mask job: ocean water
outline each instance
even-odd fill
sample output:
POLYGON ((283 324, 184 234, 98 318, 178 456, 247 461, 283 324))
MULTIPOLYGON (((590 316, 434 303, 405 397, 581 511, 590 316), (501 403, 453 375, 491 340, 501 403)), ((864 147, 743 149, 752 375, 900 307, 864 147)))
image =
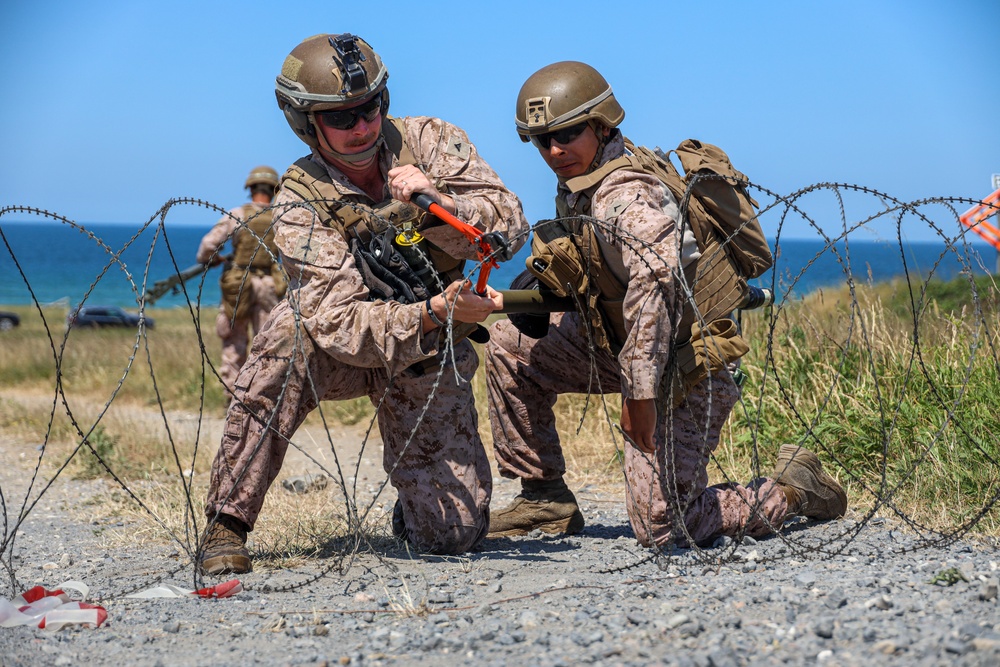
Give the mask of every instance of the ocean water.
MULTIPOLYGON (((12 222, 0 221, 0 305, 48 304, 58 302, 71 306, 85 300, 90 305, 105 304, 135 309, 144 290, 144 280, 148 286, 194 264, 197 247, 208 227, 178 224, 149 227, 140 233, 140 226, 94 223, 83 225, 85 232, 58 221, 12 222)), ((767 274, 751 282, 759 286, 774 287, 779 298, 799 298, 819 288, 842 286, 850 280, 860 283, 884 281, 907 273, 917 282, 930 275, 947 281, 966 269, 978 274, 995 269, 997 252, 983 242, 948 249, 943 241, 905 243, 901 249, 898 241, 850 240, 827 247, 821 241, 789 239, 772 242, 776 265, 767 274)), ((186 283, 187 299, 212 308, 221 300, 218 282, 220 267, 186 283)), ((524 268, 525 248, 517 256, 492 273, 489 284, 501 290, 524 268)), ((164 295, 154 307, 178 307, 186 305, 184 293, 164 295)))

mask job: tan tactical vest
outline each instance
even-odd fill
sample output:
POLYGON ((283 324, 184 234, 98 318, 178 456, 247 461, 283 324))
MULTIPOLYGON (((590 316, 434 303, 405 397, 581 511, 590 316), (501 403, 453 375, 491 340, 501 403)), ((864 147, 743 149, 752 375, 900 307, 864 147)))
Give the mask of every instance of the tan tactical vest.
MULTIPOLYGON (((298 160, 282 177, 282 187, 294 192, 308 203, 320 201, 325 205, 312 207, 322 224, 339 230, 347 241, 355 237, 367 246, 373 237, 381 234, 391 227, 401 230, 415 230, 421 227, 429 215, 413 204, 388 198, 374 206, 370 206, 367 198, 360 195, 343 195, 333 184, 325 169, 307 157, 298 160)), ((397 159, 399 166, 417 164, 414 154, 404 141, 403 120, 389 117, 382 122, 382 135, 387 147, 397 159)), ((429 256, 434 267, 447 283, 462 277, 463 261, 452 257, 426 240, 422 247, 429 256)), ((435 183, 439 190, 448 191, 444 183, 435 183)))
MULTIPOLYGON (((595 345, 617 356, 627 337, 622 305, 628 283, 628 273, 619 250, 600 231, 577 216, 591 216, 591 198, 605 177, 620 168, 653 175, 668 186, 681 206, 683 227, 688 223, 696 238, 700 255, 684 267, 685 284, 693 293, 693 305, 678 285, 679 298, 685 303, 677 329, 676 363, 679 371, 672 374, 674 406, 680 403, 689 390, 712 371, 721 370, 750 351, 728 315, 742 304, 747 288, 746 278, 762 274, 771 264, 770 250, 755 218, 755 201, 725 182, 706 181, 696 191, 701 198, 689 195, 687 184, 670 162, 625 139, 629 153, 608 162, 592 172, 569 180, 564 184, 573 193, 580 193, 575 206, 570 207, 562 197, 556 198, 558 222, 537 227, 532 242, 532 253, 525 265, 559 296, 572 296, 584 303, 595 345), (743 221, 736 230, 719 230, 718 213, 707 209, 717 207, 734 208, 724 214, 743 221), (731 248, 733 239, 744 241, 738 234, 745 234, 746 258, 740 256, 741 248, 731 248), (711 201, 703 202, 705 192, 711 201)), ((690 157, 702 158, 710 148, 719 151, 729 169, 707 167, 738 182, 746 179, 732 168, 724 154, 714 147, 687 140, 677 148, 686 172, 692 174, 707 166, 690 157)), ((609 225, 615 224, 616 214, 610 211, 609 225)))
POLYGON ((250 272, 261 276, 270 275, 274 283, 276 296, 281 299, 287 290, 287 280, 280 264, 276 260, 278 251, 272 227, 273 211, 269 208, 259 210, 251 204, 245 204, 242 208, 242 222, 232 237, 233 257, 220 278, 223 307, 228 318, 237 320, 245 318, 254 302, 253 294, 247 285, 250 272))
POLYGON ((274 241, 274 233, 271 227, 273 212, 270 208, 260 211, 251 204, 245 204, 242 209, 243 213, 243 222, 235 233, 232 240, 234 251, 232 262, 236 266, 242 268, 252 268, 262 270, 269 270, 277 251, 277 247, 274 241))

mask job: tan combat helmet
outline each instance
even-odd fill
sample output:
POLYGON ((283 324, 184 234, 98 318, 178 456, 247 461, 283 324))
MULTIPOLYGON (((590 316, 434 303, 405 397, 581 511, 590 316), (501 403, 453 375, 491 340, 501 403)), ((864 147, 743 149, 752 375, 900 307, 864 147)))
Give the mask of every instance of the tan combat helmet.
POLYGON ((262 165, 253 168, 245 182, 245 188, 249 189, 258 184, 266 184, 277 190, 279 183, 279 179, 276 170, 266 165, 262 165))
POLYGON ((618 126, 624 118, 625 112, 617 101, 609 84, 597 70, 585 63, 573 61, 563 61, 546 66, 531 75, 522 86, 518 94, 515 118, 517 131, 523 141, 528 143, 530 136, 548 133, 586 121, 595 120, 610 128, 618 126))
POLYGON ((382 114, 388 109, 388 92, 386 88, 388 73, 380 58, 367 42, 351 33, 315 35, 303 41, 286 57, 280 74, 276 79, 276 95, 278 104, 296 135, 312 148, 318 148, 314 112, 358 105, 382 93, 382 114))

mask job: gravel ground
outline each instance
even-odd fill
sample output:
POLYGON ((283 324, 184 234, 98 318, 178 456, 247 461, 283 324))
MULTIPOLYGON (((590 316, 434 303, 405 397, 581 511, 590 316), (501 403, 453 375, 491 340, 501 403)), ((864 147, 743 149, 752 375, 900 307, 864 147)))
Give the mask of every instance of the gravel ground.
MULTIPOLYGON (((639 665, 654 664, 729 667, 748 665, 1000 665, 1000 605, 997 593, 1000 553, 995 542, 978 540, 927 546, 913 533, 880 518, 862 525, 853 513, 839 522, 790 524, 781 536, 698 551, 682 550, 654 559, 634 541, 620 499, 579 492, 588 526, 581 535, 561 539, 540 534, 488 541, 464 558, 418 557, 386 539, 375 552, 360 553, 342 570, 335 558, 316 558, 289 570, 262 568, 241 577, 245 590, 231 599, 130 599, 123 594, 163 582, 194 589, 193 575, 175 546, 109 548, 86 522, 75 521, 71 506, 84 502, 105 483, 59 479, 23 524, 13 550, 3 554, 22 588, 38 584, 53 588, 67 580, 83 580, 110 615, 102 628, 71 627, 55 632, 26 627, 0 629, 0 666, 77 664, 180 665, 639 665)), ((0 476, 8 511, 21 502, 15 492, 24 472, 5 464, 0 476)), ((500 481, 494 502, 504 505, 517 491, 515 483, 500 481)), ((9 572, 3 573, 4 597, 13 597, 9 572)))

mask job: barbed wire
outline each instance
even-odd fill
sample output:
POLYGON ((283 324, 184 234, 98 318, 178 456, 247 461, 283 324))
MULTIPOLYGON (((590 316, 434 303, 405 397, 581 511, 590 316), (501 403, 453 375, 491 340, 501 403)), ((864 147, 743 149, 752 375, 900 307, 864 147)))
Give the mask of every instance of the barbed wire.
MULTIPOLYGON (((955 525, 933 527, 904 510, 899 501, 922 469, 932 467, 936 446, 953 446, 948 438, 956 435, 986 479, 1000 479, 1000 463, 995 442, 985 442, 961 403, 984 362, 1000 377, 996 316, 998 288, 994 279, 986 284, 993 301, 987 306, 974 278, 975 270, 990 274, 972 248, 956 207, 980 203, 968 198, 944 197, 905 202, 868 187, 844 183, 818 183, 784 196, 753 183, 744 184, 762 201, 758 217, 778 216, 770 288, 776 303, 758 316, 767 335, 752 338, 751 346, 764 350, 759 381, 745 386, 733 415, 747 431, 743 441, 755 477, 762 478, 763 452, 775 448, 760 435, 775 429, 766 420, 765 406, 775 402, 789 413, 799 444, 810 443, 852 488, 872 499, 858 518, 822 535, 771 525, 772 533, 787 547, 784 557, 820 558, 847 552, 864 527, 887 512, 918 536, 911 545, 893 547, 904 551, 949 544, 971 533, 979 523, 996 512, 1000 485, 982 489, 983 498, 955 525), (893 397, 876 351, 876 322, 866 321, 858 281, 851 260, 851 242, 884 220, 891 220, 909 306, 910 331, 898 338, 910 340, 902 388, 893 397), (832 254, 841 270, 851 303, 841 304, 847 326, 838 334, 809 321, 819 341, 837 348, 840 355, 827 380, 808 397, 799 396, 780 350, 790 344, 789 314, 802 304, 801 285, 819 260, 832 254), (972 312, 964 318, 966 360, 943 374, 962 378, 958 385, 939 382, 942 361, 924 347, 922 331, 932 308, 927 286, 949 256, 961 265, 960 278, 967 281, 972 312), (836 414, 837 388, 851 381, 869 375, 877 399, 870 409, 880 423, 876 453, 863 470, 851 460, 851 451, 825 437, 825 415, 836 414), (942 413, 932 437, 916 446, 904 468, 889 475, 898 457, 892 446, 910 392, 927 392, 942 413), (821 239, 822 247, 796 274, 783 274, 782 233, 792 219, 802 220, 821 239), (912 219, 926 226, 945 247, 927 274, 916 273, 907 263, 905 222, 912 219), (805 199, 823 193, 833 195, 838 213, 836 224, 820 224, 805 199), (844 193, 876 201, 878 209, 855 220, 849 215, 844 193), (944 210, 944 221, 936 217, 933 206, 944 210)), ((206 274, 202 275, 194 292, 179 284, 198 346, 200 373, 196 435, 189 459, 175 436, 158 377, 155 348, 150 346, 145 299, 155 247, 162 241, 176 273, 182 271, 165 229, 168 213, 179 206, 194 206, 232 217, 226 209, 204 200, 184 197, 167 200, 117 251, 79 223, 47 210, 24 206, 0 207, 0 238, 44 325, 54 368, 51 408, 36 463, 16 510, 11 493, 0 487, 4 531, 0 552, 11 590, 18 588, 14 552, 22 525, 83 450, 93 457, 113 484, 158 528, 160 539, 176 546, 187 556, 186 564, 114 594, 121 596, 185 570, 200 584, 197 565, 203 545, 202 499, 194 497, 194 470, 200 454, 207 388, 222 380, 204 341, 200 318, 206 274), (78 304, 83 306, 112 267, 124 274, 139 306, 140 321, 132 347, 110 396, 92 420, 77 417, 62 379, 70 328, 60 335, 50 323, 2 226, 4 216, 29 213, 80 231, 106 255, 106 261, 78 304), (139 352, 144 353, 160 422, 172 456, 172 475, 183 495, 182 530, 176 530, 139 495, 131 482, 92 443, 130 373, 139 352), (52 475, 37 487, 52 442, 56 413, 61 405, 77 439, 69 454, 51 464, 52 475), (121 256, 151 228, 154 232, 139 281, 121 256)), ((454 313, 449 311, 441 363, 434 370, 434 382, 398 459, 384 465, 387 476, 359 506, 358 471, 376 429, 378 415, 393 385, 391 379, 373 405, 352 476, 345 473, 317 383, 306 368, 306 389, 311 393, 333 463, 332 470, 289 436, 287 442, 336 483, 347 525, 343 535, 327 535, 320 571, 273 590, 294 590, 351 567, 357 553, 371 553, 390 569, 372 525, 393 471, 412 444, 418 427, 436 398, 446 371, 455 383, 470 383, 457 369, 454 313)), ((589 225, 636 258, 650 275, 667 276, 655 285, 665 303, 694 302, 694 286, 679 267, 680 247, 661 249, 602 220, 577 217, 538 222, 531 231, 557 224, 589 225)), ((672 537, 644 556, 605 571, 617 571, 649 565, 664 569, 681 553, 708 566, 736 558, 741 535, 720 551, 699 546, 683 520, 675 520, 672 537)), ((596 399, 610 444, 622 462, 626 436, 615 420, 616 407, 606 399, 622 389, 601 382, 599 350, 591 329, 587 337, 590 385, 576 429, 579 433, 596 399)), ((289 374, 309 335, 293 288, 287 300, 295 312, 295 339, 291 344, 289 374)), ((739 483, 714 452, 709 451, 713 469, 725 485, 739 483)), ((690 509, 679 493, 669 493, 671 516, 684 518, 690 509)), ((323 202, 308 201, 272 208, 276 224, 290 211, 323 202)), ((395 224, 362 205, 349 205, 396 233, 395 224)), ((246 409, 264 428, 278 433, 275 413, 262 417, 246 409)), ((746 506, 749 516, 762 516, 762 498, 746 506)), ((464 275, 470 279, 483 263, 467 262, 464 275)), ((236 226, 262 240, 243 219, 236 226)), ((442 278, 434 274, 434 291, 444 290, 442 278)), ((526 240, 526 234, 510 239, 515 248, 526 240)), ((422 248, 415 247, 424 262, 432 262, 422 248)), ((666 489, 676 480, 660 479, 666 489)), ((576 295, 583 303, 592 295, 576 295)), ((584 329, 592 324, 582 316, 584 329)), ((651 525, 649 516, 637 519, 651 525)))

